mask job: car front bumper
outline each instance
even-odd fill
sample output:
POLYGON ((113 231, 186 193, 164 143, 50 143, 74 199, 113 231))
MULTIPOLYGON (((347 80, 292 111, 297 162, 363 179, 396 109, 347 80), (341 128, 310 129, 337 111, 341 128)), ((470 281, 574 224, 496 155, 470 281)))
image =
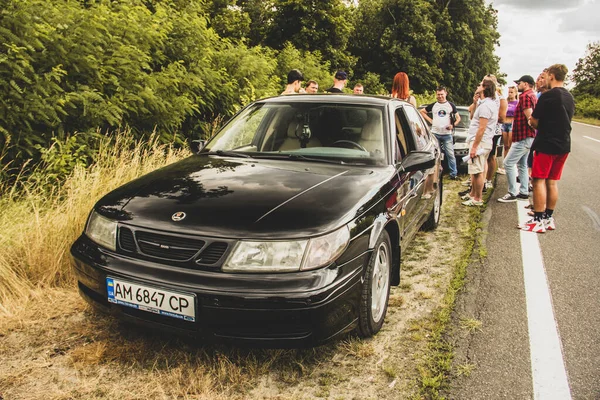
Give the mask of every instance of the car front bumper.
POLYGON ((241 344, 247 343, 254 346, 277 347, 297 347, 317 345, 355 328, 358 320, 358 307, 362 290, 363 268, 370 256, 370 252, 352 250, 352 256, 343 264, 311 271, 282 274, 229 274, 218 271, 202 271, 185 269, 128 257, 105 250, 83 235, 71 247, 79 290, 83 298, 97 308, 115 315, 124 320, 147 326, 154 329, 186 335, 209 341, 231 341, 241 344), (194 322, 181 320, 108 302, 106 282, 107 276, 145 285, 192 294, 196 295, 196 317, 194 322))

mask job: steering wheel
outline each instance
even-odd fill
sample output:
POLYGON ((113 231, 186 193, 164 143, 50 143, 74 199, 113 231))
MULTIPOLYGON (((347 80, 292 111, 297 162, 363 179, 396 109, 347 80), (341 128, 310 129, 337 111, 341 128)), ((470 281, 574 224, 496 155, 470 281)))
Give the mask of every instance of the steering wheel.
MULTIPOLYGON (((353 141, 349 140, 338 140, 332 144, 332 146, 336 146, 338 144, 349 144, 354 147, 358 149, 368 153, 368 149, 367 151, 364 147, 357 143, 353 141)), ((348 148, 347 146, 337 146, 340 147, 348 148)))

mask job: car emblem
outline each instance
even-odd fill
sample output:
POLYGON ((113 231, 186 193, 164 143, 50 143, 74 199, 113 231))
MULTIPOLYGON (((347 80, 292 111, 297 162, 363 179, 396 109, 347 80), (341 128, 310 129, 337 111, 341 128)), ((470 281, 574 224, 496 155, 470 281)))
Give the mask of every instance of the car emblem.
POLYGON ((182 220, 185 219, 186 215, 186 213, 184 212, 177 212, 173 214, 171 218, 172 218, 173 221, 177 222, 182 220))

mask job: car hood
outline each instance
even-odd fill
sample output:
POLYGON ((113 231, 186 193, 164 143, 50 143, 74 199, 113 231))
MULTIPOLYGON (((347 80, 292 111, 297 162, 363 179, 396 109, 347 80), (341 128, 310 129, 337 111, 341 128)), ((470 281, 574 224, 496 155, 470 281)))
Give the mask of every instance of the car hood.
POLYGON ((101 214, 135 226, 173 232, 229 238, 288 238, 312 236, 329 232, 349 222, 384 198, 392 190, 386 184, 394 173, 393 167, 367 167, 284 160, 263 160, 228 158, 214 156, 196 155, 141 177, 111 192, 98 202, 96 208, 101 214), (185 218, 175 222, 171 217, 176 213, 185 213, 185 218))

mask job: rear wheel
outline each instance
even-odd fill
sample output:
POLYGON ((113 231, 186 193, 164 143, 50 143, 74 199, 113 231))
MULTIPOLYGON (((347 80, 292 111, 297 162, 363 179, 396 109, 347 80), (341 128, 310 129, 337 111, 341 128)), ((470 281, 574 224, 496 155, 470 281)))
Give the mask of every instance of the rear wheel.
POLYGON ((384 229, 377 241, 373 252, 367 266, 360 302, 358 334, 362 337, 370 337, 376 334, 381 328, 383 324, 387 310, 390 290, 391 264, 392 257, 390 239, 388 234, 384 229))
POLYGON ((440 218, 441 214, 441 208, 443 191, 442 186, 442 178, 440 177, 438 188, 434 202, 434 205, 432 210, 424 224, 423 223, 422 229, 426 231, 430 231, 436 229, 439 223, 440 218))

